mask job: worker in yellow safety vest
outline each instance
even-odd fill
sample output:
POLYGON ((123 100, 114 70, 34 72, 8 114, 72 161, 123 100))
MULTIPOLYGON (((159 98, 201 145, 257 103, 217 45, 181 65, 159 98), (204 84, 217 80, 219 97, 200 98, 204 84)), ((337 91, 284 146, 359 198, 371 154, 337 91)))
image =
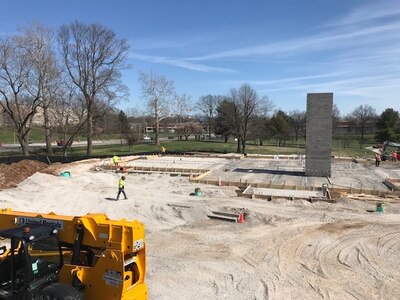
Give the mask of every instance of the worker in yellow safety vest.
POLYGON ((165 154, 166 150, 166 148, 162 146, 161 145, 160 150, 162 156, 165 154))
POLYGON ((125 199, 128 199, 124 189, 125 183, 125 176, 122 176, 119 181, 118 192, 116 199, 117 200, 119 200, 119 197, 121 193, 123 194, 125 199))
POLYGON ((120 159, 118 156, 114 155, 112 159, 112 163, 113 162, 115 166, 118 166, 120 159))

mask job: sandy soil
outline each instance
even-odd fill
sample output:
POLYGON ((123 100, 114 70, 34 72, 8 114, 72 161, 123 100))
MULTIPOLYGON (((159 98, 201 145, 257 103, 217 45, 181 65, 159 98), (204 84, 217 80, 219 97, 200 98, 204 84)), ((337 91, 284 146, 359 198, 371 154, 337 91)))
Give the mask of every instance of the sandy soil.
MULTIPOLYGON (((220 187, 190 183, 188 177, 172 176, 165 174, 127 174, 126 186, 128 200, 115 201, 119 175, 111 171, 94 171, 93 167, 103 162, 95 160, 53 167, 51 174, 35 173, 14 188, 0 191, 0 208, 10 207, 19 210, 47 213, 51 211, 68 215, 81 215, 90 212, 102 212, 113 218, 139 219, 145 224, 147 255, 147 281, 151 299, 396 299, 400 293, 400 228, 400 204, 386 202, 386 214, 379 214, 367 212, 375 209, 375 203, 342 199, 335 204, 318 202, 312 203, 302 200, 291 201, 279 199, 271 201, 246 199, 236 197, 235 187, 220 187), (245 208, 250 211, 244 224, 208 219, 206 215, 209 209, 245 208), (71 171, 72 178, 51 175, 62 171, 71 171), (189 196, 198 186, 202 191, 202 197, 189 196)), ((213 159, 208 158, 203 160, 208 167, 213 159)))

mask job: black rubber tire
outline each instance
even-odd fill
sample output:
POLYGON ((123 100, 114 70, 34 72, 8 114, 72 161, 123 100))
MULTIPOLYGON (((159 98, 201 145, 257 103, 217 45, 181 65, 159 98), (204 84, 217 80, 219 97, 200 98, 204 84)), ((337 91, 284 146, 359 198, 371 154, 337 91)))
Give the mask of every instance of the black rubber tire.
POLYGON ((83 295, 77 290, 71 286, 63 283, 55 283, 46 287, 42 290, 40 292, 40 299, 43 300, 83 300, 83 295))

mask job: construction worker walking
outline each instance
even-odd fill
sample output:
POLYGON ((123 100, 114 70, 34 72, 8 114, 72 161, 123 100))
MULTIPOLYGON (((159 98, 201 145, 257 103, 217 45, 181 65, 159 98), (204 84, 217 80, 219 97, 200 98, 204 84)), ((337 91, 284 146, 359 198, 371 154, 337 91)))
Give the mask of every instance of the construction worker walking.
POLYGON ((116 167, 117 166, 118 166, 120 159, 119 157, 114 154, 114 156, 112 157, 112 161, 116 167))
POLYGON ((122 176, 119 181, 119 185, 118 192, 116 200, 119 200, 119 197, 121 193, 123 194, 125 199, 128 199, 124 189, 125 181, 125 176, 122 176))

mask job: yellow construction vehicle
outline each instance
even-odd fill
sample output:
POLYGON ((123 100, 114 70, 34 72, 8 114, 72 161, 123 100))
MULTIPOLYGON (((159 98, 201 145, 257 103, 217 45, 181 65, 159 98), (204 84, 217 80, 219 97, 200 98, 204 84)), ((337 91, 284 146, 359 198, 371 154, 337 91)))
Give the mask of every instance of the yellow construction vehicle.
POLYGON ((0 210, 0 299, 43 300, 47 299, 60 300, 120 300, 147 299, 147 287, 145 283, 145 252, 144 229, 143 224, 137 221, 128 221, 123 219, 119 221, 110 220, 104 214, 90 214, 75 217, 57 215, 53 213, 42 214, 14 211, 10 209, 0 210))

